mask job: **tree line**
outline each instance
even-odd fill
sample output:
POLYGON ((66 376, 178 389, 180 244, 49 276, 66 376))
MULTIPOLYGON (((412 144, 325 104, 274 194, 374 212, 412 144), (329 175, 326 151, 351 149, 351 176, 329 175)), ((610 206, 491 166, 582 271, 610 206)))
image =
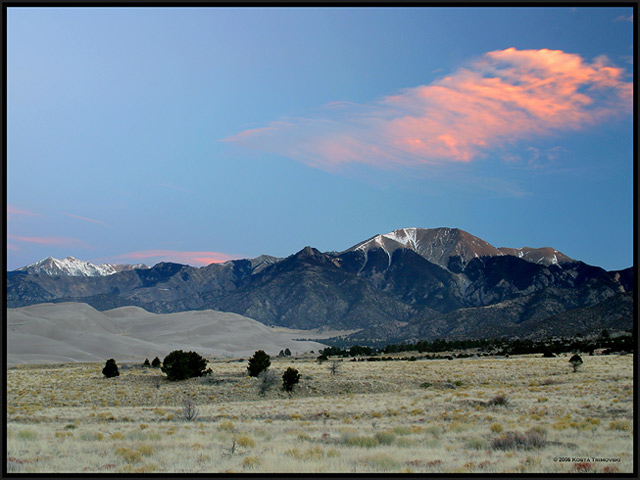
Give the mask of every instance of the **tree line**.
POLYGON ((405 342, 396 344, 387 344, 379 347, 373 346, 354 345, 342 347, 338 345, 334 345, 321 350, 318 360, 322 361, 331 356, 349 357, 368 356, 407 352, 430 353, 436 353, 476 349, 476 353, 498 355, 542 354, 547 353, 557 354, 568 352, 578 352, 591 354, 598 349, 604 349, 606 353, 635 351, 635 341, 631 331, 626 331, 619 335, 613 336, 606 329, 596 336, 584 337, 580 335, 568 337, 556 337, 539 340, 511 338, 496 338, 455 340, 437 339, 430 341, 405 342))

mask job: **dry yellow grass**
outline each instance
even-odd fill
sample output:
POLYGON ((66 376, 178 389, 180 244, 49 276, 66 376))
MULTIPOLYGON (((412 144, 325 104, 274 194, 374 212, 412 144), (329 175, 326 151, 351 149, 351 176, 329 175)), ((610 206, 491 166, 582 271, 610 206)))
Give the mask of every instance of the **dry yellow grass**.
POLYGON ((258 393, 258 379, 246 377, 246 361, 212 361, 213 376, 168 383, 157 369, 121 369, 121 376, 108 380, 101 375, 102 364, 74 364, 43 366, 23 366, 8 370, 8 399, 7 450, 9 471, 30 473, 259 472, 352 472, 499 473, 633 472, 632 356, 585 357, 582 369, 573 374, 567 357, 547 358, 525 356, 502 359, 491 358, 381 362, 343 362, 340 375, 331 375, 327 364, 319 365, 311 359, 272 359, 271 369, 280 376, 289 365, 298 369, 303 376, 292 397, 282 392, 279 384, 262 397, 258 393), (189 395, 200 409, 195 421, 185 421, 181 415, 182 400, 189 395), (543 447, 528 449, 508 442, 522 438, 543 438, 543 447), (509 399, 507 405, 491 405, 499 394, 509 399))

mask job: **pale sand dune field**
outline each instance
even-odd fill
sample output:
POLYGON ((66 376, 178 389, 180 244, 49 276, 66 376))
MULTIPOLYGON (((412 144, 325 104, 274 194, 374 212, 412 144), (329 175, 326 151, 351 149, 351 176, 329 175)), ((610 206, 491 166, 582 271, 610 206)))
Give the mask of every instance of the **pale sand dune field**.
POLYGON ((271 355, 277 355, 279 351, 289 348, 291 352, 303 353, 322 349, 326 346, 312 341, 296 341, 295 338, 318 338, 318 333, 314 331, 281 330, 270 328, 252 319, 236 314, 209 310, 164 314, 154 314, 137 307, 123 307, 108 311, 100 312, 86 304, 76 303, 61 303, 57 304, 42 304, 7 310, 8 334, 8 365, 23 363, 56 363, 104 361, 111 357, 121 361, 142 361, 146 358, 152 359, 157 355, 161 359, 173 350, 195 350, 204 356, 228 357, 249 355, 261 348, 271 355))
POLYGON ((185 472, 404 473, 612 473, 633 471, 633 356, 583 356, 584 365, 574 374, 566 356, 545 359, 539 356, 487 357, 459 359, 375 362, 343 362, 335 376, 329 370, 330 363, 318 364, 310 355, 305 358, 272 358, 271 370, 279 378, 287 367, 297 368, 303 377, 291 396, 283 392, 278 384, 261 396, 258 391, 259 380, 246 376, 247 359, 211 360, 212 376, 170 383, 159 370, 121 365, 121 376, 109 379, 101 375, 102 363, 50 365, 20 365, 7 371, 8 402, 7 449, 9 471, 72 473, 185 472), (195 420, 186 419, 181 404, 189 396, 199 412, 195 420))

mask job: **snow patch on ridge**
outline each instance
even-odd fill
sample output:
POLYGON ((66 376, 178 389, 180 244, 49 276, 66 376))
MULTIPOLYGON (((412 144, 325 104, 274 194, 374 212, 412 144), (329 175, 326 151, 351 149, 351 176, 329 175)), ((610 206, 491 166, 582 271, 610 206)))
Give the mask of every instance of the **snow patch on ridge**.
POLYGON ((110 264, 105 264, 95 265, 87 261, 83 261, 70 256, 63 259, 58 259, 50 257, 20 268, 16 271, 23 271, 32 274, 40 274, 56 276, 62 275, 69 276, 109 276, 125 269, 144 268, 148 268, 145 264, 140 264, 122 267, 118 265, 110 264))
POLYGON ((384 235, 385 237, 398 242, 406 246, 410 246, 414 249, 418 248, 417 247, 417 228, 412 227, 395 230, 384 235))

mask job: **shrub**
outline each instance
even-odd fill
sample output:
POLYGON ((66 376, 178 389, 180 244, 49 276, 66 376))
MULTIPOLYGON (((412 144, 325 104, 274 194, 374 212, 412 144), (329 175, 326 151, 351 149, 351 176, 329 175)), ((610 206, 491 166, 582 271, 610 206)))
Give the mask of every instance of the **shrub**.
POLYGON ((377 432, 375 433, 375 437, 378 443, 384 445, 388 445, 392 444, 395 440, 396 439, 396 435, 392 432, 388 431, 383 431, 381 432, 377 432))
POLYGON ((119 373, 117 365, 115 360, 113 359, 108 359, 106 362, 105 366, 102 370, 103 375, 108 378, 119 376, 119 373))
POLYGON ((135 450, 130 449, 126 447, 120 447, 115 450, 115 454, 122 456, 126 463, 135 463, 141 461, 141 457, 142 457, 141 453, 135 450))
POLYGON ((594 465, 589 462, 578 462, 573 464, 573 466, 572 470, 577 473, 583 473, 594 472, 594 465))
POLYGON ((36 432, 32 430, 22 430, 17 433, 17 437, 20 439, 25 440, 32 440, 37 438, 38 436, 37 432, 36 432))
POLYGON ((266 370, 261 372, 258 376, 259 383, 258 384, 258 390, 260 395, 265 395, 268 390, 269 390, 277 383, 276 374, 268 370, 266 370))
POLYGON ((207 360, 195 352, 190 351, 185 353, 181 350, 176 350, 167 355, 163 361, 161 369, 167 376, 168 380, 182 380, 194 377, 199 377, 211 373, 211 370, 206 368, 207 360))
POLYGON ((283 381, 283 389, 288 392, 292 392, 293 388, 300 380, 301 376, 297 369, 290 367, 284 372, 282 377, 283 381))
POLYGON ((374 455, 366 458, 365 457, 364 461, 368 466, 372 468, 376 471, 382 471, 397 470, 401 465, 394 457, 388 454, 382 453, 378 453, 374 455))
POLYGON ((347 433, 342 435, 344 443, 349 446, 354 446, 368 448, 373 448, 379 445, 379 441, 376 437, 362 436, 347 433))
POLYGON ((147 368, 151 367, 151 366, 150 362, 148 358, 146 358, 143 364, 143 367, 147 368))
POLYGON ((487 401, 487 405, 490 406, 507 406, 509 402, 509 398, 504 395, 498 395, 487 401))
POLYGON ((465 440, 464 446, 466 449, 473 450, 480 450, 486 448, 488 443, 484 438, 478 437, 475 437, 465 440))
POLYGON ((156 356, 151 363, 151 366, 154 368, 159 368, 161 367, 161 363, 160 359, 156 356))
POLYGON ((240 436, 240 437, 236 439, 238 445, 242 447, 253 447, 257 446, 255 441, 252 437, 248 436, 240 436))
POLYGON ((491 432, 495 433, 499 433, 502 432, 503 428, 501 424, 497 423, 493 423, 490 427, 491 432))
POLYGON ((538 431, 530 430, 526 432, 509 431, 491 440, 490 447, 494 450, 527 450, 541 448, 546 445, 546 439, 544 434, 538 431))
POLYGON ((259 350, 254 353, 254 355, 249 359, 247 368, 249 376, 253 377, 257 377, 260 373, 269 368, 270 364, 270 356, 262 350, 259 350))
POLYGON ((333 360, 330 365, 329 367, 329 371, 331 375, 336 375, 340 373, 340 370, 342 365, 341 361, 333 360))
POLYGON ((188 421, 192 421, 196 419, 199 414, 199 411, 193 399, 188 396, 183 400, 182 405, 182 417, 188 421))
POLYGON ((261 461, 260 457, 254 456, 248 456, 243 459, 242 465, 244 469, 245 468, 249 469, 254 468, 260 465, 261 461))
POLYGON ((627 431, 631 429, 629 422, 625 421, 611 421, 608 428, 610 430, 614 430, 627 431))

